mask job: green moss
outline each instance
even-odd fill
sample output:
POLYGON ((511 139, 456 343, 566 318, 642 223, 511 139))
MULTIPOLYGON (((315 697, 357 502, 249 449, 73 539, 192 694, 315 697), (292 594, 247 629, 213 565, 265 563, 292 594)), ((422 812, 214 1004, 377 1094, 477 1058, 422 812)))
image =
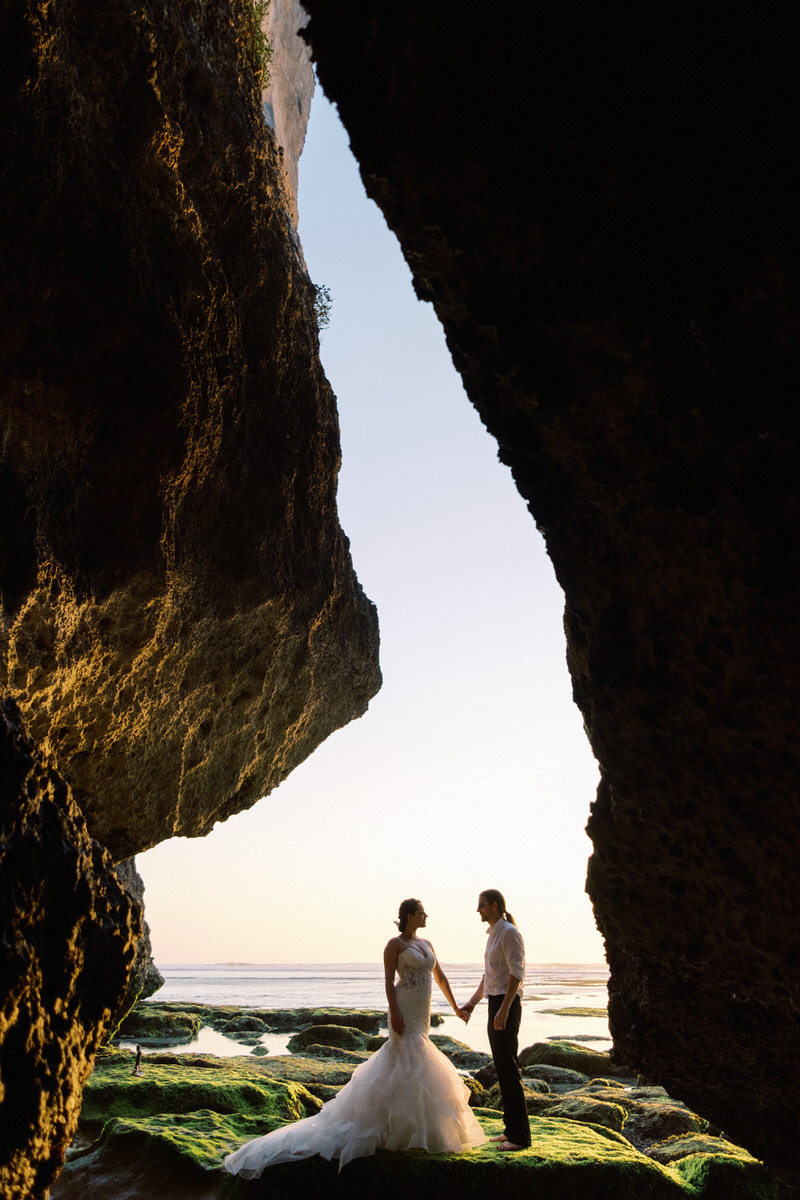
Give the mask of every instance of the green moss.
MULTIPOLYGON (((482 1200, 496 1189, 510 1200, 714 1200, 777 1200, 776 1182, 749 1155, 717 1139, 683 1140, 689 1156, 673 1160, 679 1139, 663 1144, 669 1160, 665 1165, 637 1151, 616 1130, 547 1114, 531 1117, 532 1147, 524 1152, 504 1155, 492 1142, 465 1156, 383 1152, 351 1163, 338 1175, 338 1164, 316 1158, 272 1167, 260 1181, 243 1181, 225 1174, 221 1159, 240 1145, 308 1112, 310 1097, 303 1086, 271 1078, 266 1068, 280 1060, 215 1059, 211 1056, 169 1056, 169 1063, 146 1058, 144 1079, 131 1078, 132 1055, 113 1052, 99 1056, 81 1117, 82 1133, 91 1132, 108 1116, 99 1139, 86 1150, 74 1152, 64 1172, 62 1197, 113 1200, 131 1194, 187 1200, 213 1196, 217 1200, 279 1200, 320 1194, 328 1200, 378 1197, 382 1200, 403 1200, 426 1191, 467 1200, 482 1200)), ((502 1114, 487 1108, 474 1109, 489 1137, 502 1131, 502 1114)), ((286 1065, 308 1061, 286 1058, 286 1065)))
POLYGON ((520 1065, 524 1067, 539 1063, 555 1066, 580 1072, 589 1077, 600 1076, 613 1076, 621 1074, 620 1069, 612 1063, 609 1054, 587 1049, 580 1045, 567 1041, 555 1040, 547 1043, 537 1043, 524 1049, 519 1056, 520 1065))
POLYGON ((202 1023, 200 1015, 178 1008, 141 1004, 137 1004, 121 1024, 117 1033, 117 1038, 130 1039, 138 1041, 159 1040, 192 1041, 197 1037, 202 1023))
POLYGON ((334 1024, 320 1025, 315 1024, 295 1035, 288 1041, 288 1049, 293 1050, 304 1049, 312 1045, 326 1045, 354 1051, 362 1051, 367 1049, 368 1039, 365 1034, 354 1028, 334 1024))
POLYGON ((566 1007, 557 1009, 542 1009, 541 1012, 549 1014, 576 1017, 607 1017, 607 1007, 566 1007))
POLYGON ((300 1083, 279 1081, 264 1073, 256 1073, 242 1067, 239 1059, 212 1059, 213 1066, 194 1066, 184 1062, 163 1064, 155 1056, 145 1060, 142 1078, 131 1075, 130 1057, 120 1057, 100 1061, 84 1090, 80 1121, 84 1129, 96 1133, 109 1118, 119 1117, 131 1119, 169 1114, 184 1114, 207 1108, 221 1114, 238 1114, 280 1119, 297 1119, 319 1109, 319 1102, 300 1083))
POLYGON ((674 1163, 674 1168, 692 1190, 693 1194, 705 1200, 777 1200, 780 1194, 778 1181, 763 1165, 750 1157, 703 1153, 693 1154, 674 1163))

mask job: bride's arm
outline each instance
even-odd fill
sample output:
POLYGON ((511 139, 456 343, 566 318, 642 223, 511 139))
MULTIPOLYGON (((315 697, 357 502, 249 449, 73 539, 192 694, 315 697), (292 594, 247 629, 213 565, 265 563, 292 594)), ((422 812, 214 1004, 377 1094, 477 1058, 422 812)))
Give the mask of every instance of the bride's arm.
POLYGON ((466 1014, 464 1019, 468 1022, 474 1008, 480 1002, 484 995, 484 978, 483 976, 475 992, 466 1005, 464 1005, 462 1011, 466 1014))
MULTIPOLYGON (((466 1021, 467 1019, 458 1005, 453 994, 448 980, 439 963, 438 958, 435 957, 435 964, 433 970, 433 975, 446 998, 455 1012, 461 1019, 466 1021)), ((432 945, 431 950, 435 955, 432 945)))
POLYGON ((397 939, 393 938, 387 944, 384 951, 385 987, 389 1010, 389 1017, 392 1030, 398 1035, 404 1032, 404 1023, 397 1004, 395 985, 394 981, 398 959, 401 948, 397 939))

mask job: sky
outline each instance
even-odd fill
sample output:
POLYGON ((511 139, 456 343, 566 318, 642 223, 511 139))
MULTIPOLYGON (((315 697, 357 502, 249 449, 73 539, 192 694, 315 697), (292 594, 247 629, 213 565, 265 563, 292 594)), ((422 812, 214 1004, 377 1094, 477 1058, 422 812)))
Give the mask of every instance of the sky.
POLYGON ((137 857, 156 962, 379 962, 402 898, 420 897, 429 915, 427 934, 443 962, 477 962, 483 955, 484 932, 475 910, 480 889, 500 888, 525 938, 528 962, 599 963, 605 956, 583 885, 591 846, 584 829, 599 775, 570 690, 562 622, 563 597, 536 526, 461 385, 431 306, 417 301, 398 243, 366 194, 337 113, 318 87, 300 166, 299 230, 311 278, 332 294, 330 321, 321 342, 322 362, 338 398, 343 452, 338 508, 360 582, 380 613, 383 686, 364 716, 333 735, 272 794, 201 839, 173 839, 137 857))

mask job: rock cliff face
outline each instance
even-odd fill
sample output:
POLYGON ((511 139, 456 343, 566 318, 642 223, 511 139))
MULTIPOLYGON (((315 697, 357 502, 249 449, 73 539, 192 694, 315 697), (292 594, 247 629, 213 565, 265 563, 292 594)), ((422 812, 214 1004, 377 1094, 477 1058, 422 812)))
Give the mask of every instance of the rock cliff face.
POLYGON ((4 220, 0 234, 7 286, 2 297, 3 436, 0 487, 6 523, 0 574, 3 602, 3 682, 23 710, 30 732, 69 782, 93 834, 120 860, 175 834, 195 836, 269 792, 331 732, 362 713, 378 686, 376 614, 357 583, 335 509, 339 445, 335 400, 319 365, 313 289, 295 248, 276 144, 264 126, 248 50, 249 4, 198 3, 95 6, 83 0, 61 0, 57 4, 13 3, 3 7, 4 220))
POLYGON ((679 9, 620 17, 601 6, 518 6, 496 18, 453 4, 378 7, 363 0, 307 0, 309 38, 322 87, 338 105, 367 188, 401 241, 420 296, 433 302, 466 386, 541 529, 565 594, 569 666, 603 779, 589 825, 594 845, 588 885, 611 964, 610 1020, 618 1056, 654 1076, 772 1164, 793 1170, 799 1086, 780 1066, 794 1060, 800 1007, 798 803, 798 641, 797 200, 788 171, 795 139, 787 128, 796 30, 788 14, 754 25, 729 14, 724 23, 695 10, 688 27, 679 9), (787 1080, 789 1095, 774 1093, 774 1077, 787 1080))
POLYGON ((65 782, 42 762, 22 726, 16 705, 5 700, 0 708, 0 978, 0 1192, 4 1200, 44 1197, 61 1164, 67 1144, 77 1125, 82 1086, 90 1073, 96 1050, 112 1027, 113 1014, 123 999, 140 929, 140 911, 121 887, 106 851, 88 837, 84 822, 65 782))
POLYGON ((379 685, 377 620, 355 577, 335 507, 339 444, 335 400, 319 364, 314 298, 292 226, 282 155, 264 124, 255 71, 250 0, 178 0, 173 5, 77 0, 8 0, 0 10, 0 167, 4 208, 0 231, 0 420, 0 691, 16 700, 33 742, 24 741, 16 707, 6 709, 9 746, 2 760, 2 1015, 0 1019, 0 1197, 42 1200, 66 1147, 96 1048, 123 1003, 138 933, 138 907, 124 894, 98 839, 117 862, 174 834, 195 836, 269 792, 331 732, 362 713, 379 685))

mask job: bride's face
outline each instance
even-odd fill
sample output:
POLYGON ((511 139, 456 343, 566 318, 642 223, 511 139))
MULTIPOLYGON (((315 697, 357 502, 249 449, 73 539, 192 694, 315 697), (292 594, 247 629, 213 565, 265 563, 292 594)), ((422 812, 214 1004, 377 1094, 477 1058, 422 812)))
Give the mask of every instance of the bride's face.
POLYGON ((410 923, 413 923, 415 929, 424 928, 427 921, 427 915, 421 905, 415 913, 410 916, 410 923))

